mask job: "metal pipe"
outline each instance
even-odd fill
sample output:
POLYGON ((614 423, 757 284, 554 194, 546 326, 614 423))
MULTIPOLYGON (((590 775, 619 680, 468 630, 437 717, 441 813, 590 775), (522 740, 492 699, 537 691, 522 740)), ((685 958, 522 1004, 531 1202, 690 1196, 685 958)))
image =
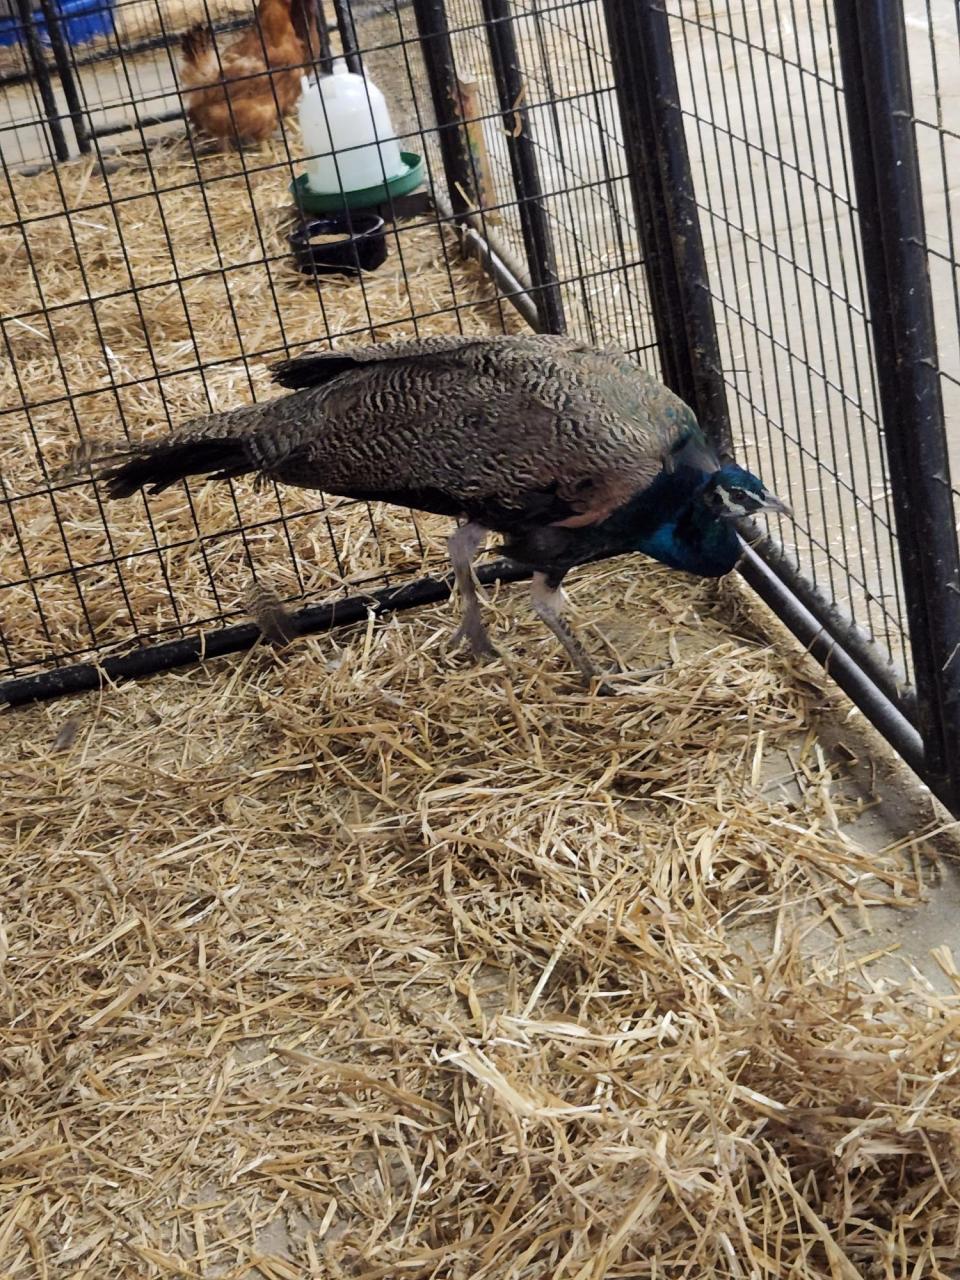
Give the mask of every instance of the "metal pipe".
POLYGON ((68 51, 56 6, 52 0, 40 0, 40 5, 46 25, 57 70, 70 114, 79 151, 85 154, 90 152, 91 145, 82 103, 79 96, 68 51))
POLYGON ((459 108, 459 85, 447 21, 444 0, 413 0, 414 13, 437 125, 437 134, 452 212, 456 220, 463 220, 473 209, 469 196, 476 186, 468 140, 461 124, 459 108))
MULTIPOLYGON (((850 656, 752 549, 746 546, 739 568, 744 578, 915 771, 923 775, 923 746, 918 732, 850 656)), ((11 707, 98 690, 111 683, 143 678, 188 665, 248 650, 262 637, 258 626, 249 623, 202 633, 196 636, 155 645, 94 663, 84 663, 8 680, 0 684, 0 701, 11 707)), ((438 603, 450 597, 454 580, 450 577, 431 577, 324 605, 308 606, 294 615, 295 635, 302 636, 360 623, 368 617, 438 603)), ((483 585, 525 580, 530 573, 508 561, 498 560, 479 568, 477 575, 483 585)), ((945 804, 948 797, 936 791, 945 804)))
POLYGON ((97 138, 108 137, 136 130, 142 130, 156 125, 169 123, 186 118, 183 108, 176 108, 169 111, 150 116, 138 116, 131 120, 119 121, 96 126, 91 131, 91 136, 97 138))
POLYGON ((536 150, 530 131, 529 117, 524 103, 525 89, 509 0, 483 0, 483 12, 500 105, 504 117, 507 145, 531 282, 539 316, 538 330, 547 333, 565 333, 566 324, 551 230, 544 201, 536 150))
POLYGON ((833 637, 858 664, 870 679, 907 720, 917 725, 917 705, 915 691, 907 685, 904 673, 897 670, 875 643, 837 609, 822 597, 814 586, 804 578, 786 556, 783 550, 750 521, 742 520, 736 523, 745 541, 813 617, 826 633, 833 637))
MULTIPOLYGON (((501 291, 498 296, 509 302, 531 328, 536 331, 539 321, 539 313, 522 270, 506 249, 488 235, 484 236, 475 226, 461 223, 456 228, 460 236, 462 250, 466 254, 473 254, 501 291)), ((442 221, 457 223, 449 205, 441 196, 434 194, 433 203, 442 221)))
POLYGON ((499 296, 511 304, 533 331, 538 331, 541 318, 538 308, 527 286, 519 280, 508 262, 498 253, 490 239, 482 236, 472 227, 464 227, 461 242, 465 253, 472 252, 500 289, 499 296))
POLYGON ((941 801, 950 807, 950 793, 932 784, 926 773, 923 742, 919 733, 870 678, 833 635, 829 634, 779 578, 751 548, 746 548, 738 570, 750 586, 797 638, 913 770, 928 783, 941 801))
POLYGON ((41 98, 54 151, 57 159, 63 162, 69 158, 70 152, 63 130, 60 111, 52 85, 48 67, 36 25, 30 0, 16 0, 18 13, 23 31, 23 38, 41 98))
POLYGON ((353 74, 363 74, 362 61, 359 52, 359 46, 351 8, 349 0, 332 0, 341 40, 342 53, 348 69, 353 74))
POLYGON ((937 350, 935 318, 926 251, 926 237, 903 8, 886 0, 838 1, 834 6, 881 410, 917 690, 919 730, 925 746, 924 777, 955 811, 960 807, 960 567, 937 350))
MULTIPOLYGON (((140 678, 249 649, 262 637, 259 627, 250 623, 201 633, 196 636, 155 645, 93 663, 81 663, 28 676, 13 678, 0 684, 0 701, 14 707, 67 695, 99 690, 109 683, 140 678)), ((294 615, 296 635, 322 632, 364 621, 367 617, 442 602, 452 594, 453 575, 442 578, 429 577, 325 605, 307 606, 294 615)), ((524 580, 530 576, 527 571, 500 559, 478 569, 477 577, 483 585, 524 580)))
POLYGON ((312 0, 318 40, 318 46, 316 50, 310 48, 310 57, 315 60, 319 74, 325 75, 331 72, 334 58, 332 46, 330 39, 330 28, 327 23, 323 7, 323 0, 312 0))
POLYGON ((722 455, 731 452, 731 432, 706 260, 703 246, 671 44, 669 19, 660 0, 603 0, 632 195, 644 252, 652 309, 665 382, 694 410, 705 432, 722 455))

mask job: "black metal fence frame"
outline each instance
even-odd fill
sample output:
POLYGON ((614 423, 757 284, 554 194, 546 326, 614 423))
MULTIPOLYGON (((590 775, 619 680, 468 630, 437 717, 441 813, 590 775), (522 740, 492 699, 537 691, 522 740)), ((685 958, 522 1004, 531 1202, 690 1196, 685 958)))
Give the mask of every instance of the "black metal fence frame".
MULTIPOLYGON (((754 527, 742 528, 748 547, 740 567, 742 575, 945 804, 960 814, 960 569, 937 360, 933 302, 925 258, 924 221, 902 6, 879 0, 835 0, 835 15, 884 435, 902 564, 917 692, 904 688, 870 641, 827 603, 754 527)), ((652 312, 665 380, 693 409, 722 454, 730 451, 731 427, 666 10, 661 0, 603 0, 635 213, 640 230, 652 312)), ((542 332, 561 332, 566 324, 535 149, 529 139, 510 0, 483 0, 486 35, 500 95, 526 261, 524 271, 495 240, 464 194, 477 188, 456 102, 457 80, 444 0, 412 0, 433 104, 450 206, 436 193, 440 215, 451 223, 524 317, 542 332)), ((10 705, 98 687, 108 680, 134 677, 251 646, 259 636, 255 626, 238 626, 125 655, 11 680, 0 686, 0 694, 10 705)), ((297 616, 301 633, 355 622, 367 614, 435 602, 450 592, 449 580, 430 578, 327 606, 309 606, 297 616)), ((80 149, 90 147, 81 113, 67 91, 69 70, 51 0, 41 0, 80 149)), ((342 45, 352 70, 360 64, 349 4, 334 0, 342 45)), ((484 569, 487 580, 523 576, 501 563, 484 569)), ((57 155, 65 144, 54 101, 50 124, 57 155)), ((47 65, 31 22, 30 61, 47 65)), ((24 15, 30 0, 17 0, 24 15)))
MULTIPOLYGON (((903 10, 901 4, 836 0, 835 9, 883 424, 903 570, 917 697, 906 696, 888 667, 853 625, 840 617, 754 529, 741 529, 751 547, 740 567, 741 574, 948 807, 960 813, 960 571, 941 390, 938 377, 933 302, 925 256, 924 222, 903 10)), ((635 201, 650 268, 647 272, 667 383, 695 409, 702 424, 723 452, 729 444, 729 426, 707 270, 693 192, 667 15, 658 0, 604 0, 635 201)))

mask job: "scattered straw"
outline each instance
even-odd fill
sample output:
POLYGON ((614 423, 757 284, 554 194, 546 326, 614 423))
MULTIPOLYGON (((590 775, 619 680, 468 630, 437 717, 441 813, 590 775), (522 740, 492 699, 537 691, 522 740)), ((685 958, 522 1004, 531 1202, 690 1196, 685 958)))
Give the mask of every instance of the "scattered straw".
POLYGON ((774 650, 742 623, 730 630, 734 587, 691 583, 652 566, 626 561, 579 574, 573 593, 592 645, 594 622, 633 669, 673 658, 667 671, 607 700, 586 696, 514 586, 492 602, 503 657, 478 670, 445 650, 451 611, 435 608, 103 693, 10 715, 5 721, 2 1120, 0 1263, 4 1275, 373 1277, 953 1276, 960 1225, 959 999, 899 986, 851 956, 896 945, 886 926, 913 911, 922 893, 912 844, 875 851, 861 842, 853 804, 809 729, 810 683, 793 680, 774 650))

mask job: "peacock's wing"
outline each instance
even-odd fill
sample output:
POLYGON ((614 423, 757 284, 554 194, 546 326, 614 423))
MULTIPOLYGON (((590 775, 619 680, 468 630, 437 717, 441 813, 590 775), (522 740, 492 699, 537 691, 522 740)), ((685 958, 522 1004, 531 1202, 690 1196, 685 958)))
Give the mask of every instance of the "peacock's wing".
POLYGON ((527 335, 512 337, 437 337, 381 344, 367 348, 304 355, 276 367, 276 380, 299 393, 266 405, 256 435, 264 466, 283 480, 336 493, 486 519, 494 528, 558 523, 574 527, 595 524, 651 483, 664 465, 703 442, 691 412, 676 396, 618 352, 599 350, 567 337, 527 335))
POLYGON ((271 370, 275 382, 289 390, 300 390, 328 383, 344 372, 380 365, 420 362, 425 366, 433 360, 467 366, 482 358, 510 360, 539 357, 548 351, 563 352, 584 348, 580 340, 563 335, 467 335, 455 334, 396 339, 360 347, 306 353, 275 364, 271 370))

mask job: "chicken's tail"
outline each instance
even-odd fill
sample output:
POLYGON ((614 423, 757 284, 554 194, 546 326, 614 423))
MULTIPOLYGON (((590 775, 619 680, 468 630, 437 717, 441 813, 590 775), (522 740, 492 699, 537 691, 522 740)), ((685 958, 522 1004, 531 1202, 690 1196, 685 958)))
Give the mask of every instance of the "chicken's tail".
POLYGON ((211 25, 202 23, 196 25, 184 33, 181 39, 181 49, 184 62, 184 68, 188 73, 188 79, 192 78, 191 72, 195 71, 201 80, 216 80, 219 74, 216 56, 213 43, 214 39, 211 25))
POLYGON ((129 497, 139 489, 146 488, 152 493, 158 493, 188 476, 206 476, 218 480, 246 474, 256 469, 256 463, 251 458, 245 441, 241 438, 224 438, 165 441, 137 446, 127 451, 102 456, 100 461, 119 463, 98 473, 98 479, 105 482, 108 496, 117 499, 129 497))

